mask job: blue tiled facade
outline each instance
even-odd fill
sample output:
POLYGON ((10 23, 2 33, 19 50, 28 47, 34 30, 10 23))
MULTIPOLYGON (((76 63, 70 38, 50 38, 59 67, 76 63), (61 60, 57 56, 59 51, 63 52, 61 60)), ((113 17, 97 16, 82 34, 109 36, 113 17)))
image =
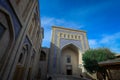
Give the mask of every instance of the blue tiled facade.
POLYGON ((65 46, 69 44, 73 44, 77 47, 82 51, 82 46, 80 41, 78 40, 72 40, 64 39, 60 39, 60 50, 65 46))

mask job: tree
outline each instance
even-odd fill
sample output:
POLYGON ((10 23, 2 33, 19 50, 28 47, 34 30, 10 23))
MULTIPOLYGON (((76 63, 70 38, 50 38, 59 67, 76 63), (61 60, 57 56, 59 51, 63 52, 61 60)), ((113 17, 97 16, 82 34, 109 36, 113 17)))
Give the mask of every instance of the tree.
POLYGON ((98 65, 98 62, 104 61, 110 59, 114 59, 115 58, 115 54, 108 49, 106 48, 100 48, 96 49, 90 49, 86 51, 83 55, 83 59, 82 57, 84 66, 85 67, 87 71, 91 74, 98 72, 100 72, 104 77, 106 73, 106 70, 98 65))

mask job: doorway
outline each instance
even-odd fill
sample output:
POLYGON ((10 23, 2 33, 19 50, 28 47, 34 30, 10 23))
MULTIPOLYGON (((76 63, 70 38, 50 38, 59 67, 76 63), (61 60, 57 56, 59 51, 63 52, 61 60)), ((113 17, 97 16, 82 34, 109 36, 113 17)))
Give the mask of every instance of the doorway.
POLYGON ((66 65, 66 74, 68 75, 72 75, 72 65, 66 65))
POLYGON ((67 75, 72 75, 72 69, 67 69, 66 73, 67 71, 67 75))

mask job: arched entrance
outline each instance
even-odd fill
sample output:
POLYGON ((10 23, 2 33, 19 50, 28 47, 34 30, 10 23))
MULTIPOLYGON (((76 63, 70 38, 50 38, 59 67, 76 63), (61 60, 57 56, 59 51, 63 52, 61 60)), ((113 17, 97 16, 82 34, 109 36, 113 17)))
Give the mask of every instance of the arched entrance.
POLYGON ((40 56, 40 71, 39 69, 40 73, 39 71, 40 80, 46 80, 47 70, 47 55, 46 51, 42 50, 40 56))
POLYGON ((71 44, 67 45, 66 46, 62 48, 61 53, 61 73, 64 75, 77 75, 78 73, 79 57, 79 50, 75 45, 71 44))
POLYGON ((16 68, 14 73, 13 80, 23 80, 23 79, 25 75, 26 69, 28 62, 28 45, 27 44, 23 45, 23 46, 21 50, 21 52, 18 59, 18 64, 17 62, 16 68))

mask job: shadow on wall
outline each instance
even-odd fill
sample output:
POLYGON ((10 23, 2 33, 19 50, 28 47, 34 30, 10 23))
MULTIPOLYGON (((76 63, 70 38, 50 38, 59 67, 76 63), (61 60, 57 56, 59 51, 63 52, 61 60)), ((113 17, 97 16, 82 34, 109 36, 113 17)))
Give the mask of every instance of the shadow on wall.
POLYGON ((41 80, 46 80, 47 78, 47 74, 48 68, 47 70, 48 62, 48 56, 49 48, 42 48, 39 61, 40 68, 40 72, 39 76, 41 80))

